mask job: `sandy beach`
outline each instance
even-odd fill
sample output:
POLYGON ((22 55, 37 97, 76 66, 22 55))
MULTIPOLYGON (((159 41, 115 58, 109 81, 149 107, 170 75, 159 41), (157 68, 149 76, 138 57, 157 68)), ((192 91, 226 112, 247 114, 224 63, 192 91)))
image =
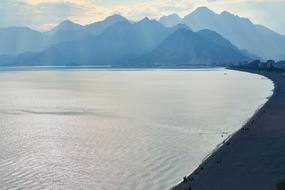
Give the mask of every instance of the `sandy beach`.
POLYGON ((249 72, 262 75, 270 79, 274 82, 275 86, 274 94, 264 106, 246 123, 244 127, 234 134, 228 141, 223 143, 216 151, 201 164, 199 168, 186 178, 180 184, 173 188, 173 190, 221 190, 275 190, 277 182, 285 178, 285 77, 277 73, 273 73, 249 71, 249 72))

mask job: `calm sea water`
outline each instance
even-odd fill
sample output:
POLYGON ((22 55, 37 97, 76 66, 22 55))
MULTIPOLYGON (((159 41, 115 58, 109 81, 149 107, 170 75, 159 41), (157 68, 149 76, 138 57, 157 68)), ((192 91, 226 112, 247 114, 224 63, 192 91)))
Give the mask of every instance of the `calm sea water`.
POLYGON ((169 188, 181 180, 183 176, 191 173, 201 162, 204 157, 229 135, 239 129, 242 125, 266 100, 272 93, 273 85, 269 80, 257 75, 221 69, 203 69, 199 70, 145 70, 141 71, 131 70, 82 70, 18 71, 0 71, 0 189, 49 189, 144 190, 160 190, 169 188))

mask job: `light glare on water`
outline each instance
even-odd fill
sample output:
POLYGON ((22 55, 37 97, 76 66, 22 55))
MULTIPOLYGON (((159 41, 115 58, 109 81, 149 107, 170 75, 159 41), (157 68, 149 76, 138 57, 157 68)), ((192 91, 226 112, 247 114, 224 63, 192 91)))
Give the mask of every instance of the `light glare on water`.
POLYGON ((179 182, 183 176, 190 174, 201 162, 203 158, 230 134, 236 131, 272 93, 273 85, 269 80, 257 75, 220 69, 200 70, 146 70, 140 71, 116 70, 82 70, 62 71, 58 70, 42 71, 14 71, 0 72, 0 189, 84 189, 141 190, 150 189, 156 190, 167 189, 179 182))

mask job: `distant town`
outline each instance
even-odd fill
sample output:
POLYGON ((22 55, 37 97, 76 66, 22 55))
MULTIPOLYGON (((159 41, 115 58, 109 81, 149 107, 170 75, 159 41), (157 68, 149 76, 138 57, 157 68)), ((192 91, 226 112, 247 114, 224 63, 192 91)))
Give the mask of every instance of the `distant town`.
POLYGON ((262 71, 266 71, 283 72, 281 73, 285 72, 285 61, 277 61, 277 62, 273 60, 268 60, 265 62, 264 62, 260 60, 253 60, 255 61, 247 62, 243 62, 238 64, 234 66, 231 67, 233 68, 250 69, 258 70, 262 71))

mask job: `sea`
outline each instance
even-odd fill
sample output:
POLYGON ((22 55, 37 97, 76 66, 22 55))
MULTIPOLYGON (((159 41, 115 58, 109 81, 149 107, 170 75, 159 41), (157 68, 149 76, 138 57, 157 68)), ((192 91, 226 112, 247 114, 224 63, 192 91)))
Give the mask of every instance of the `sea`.
POLYGON ((95 69, 91 68, 71 69, 48 69, 9 69, 0 71, 0 190, 7 190, 20 189, 27 190, 58 189, 81 190, 160 190, 169 189, 195 170, 204 159, 223 141, 242 127, 245 122, 263 105, 273 93, 274 85, 269 79, 259 75, 229 70, 222 68, 168 69, 95 69))

